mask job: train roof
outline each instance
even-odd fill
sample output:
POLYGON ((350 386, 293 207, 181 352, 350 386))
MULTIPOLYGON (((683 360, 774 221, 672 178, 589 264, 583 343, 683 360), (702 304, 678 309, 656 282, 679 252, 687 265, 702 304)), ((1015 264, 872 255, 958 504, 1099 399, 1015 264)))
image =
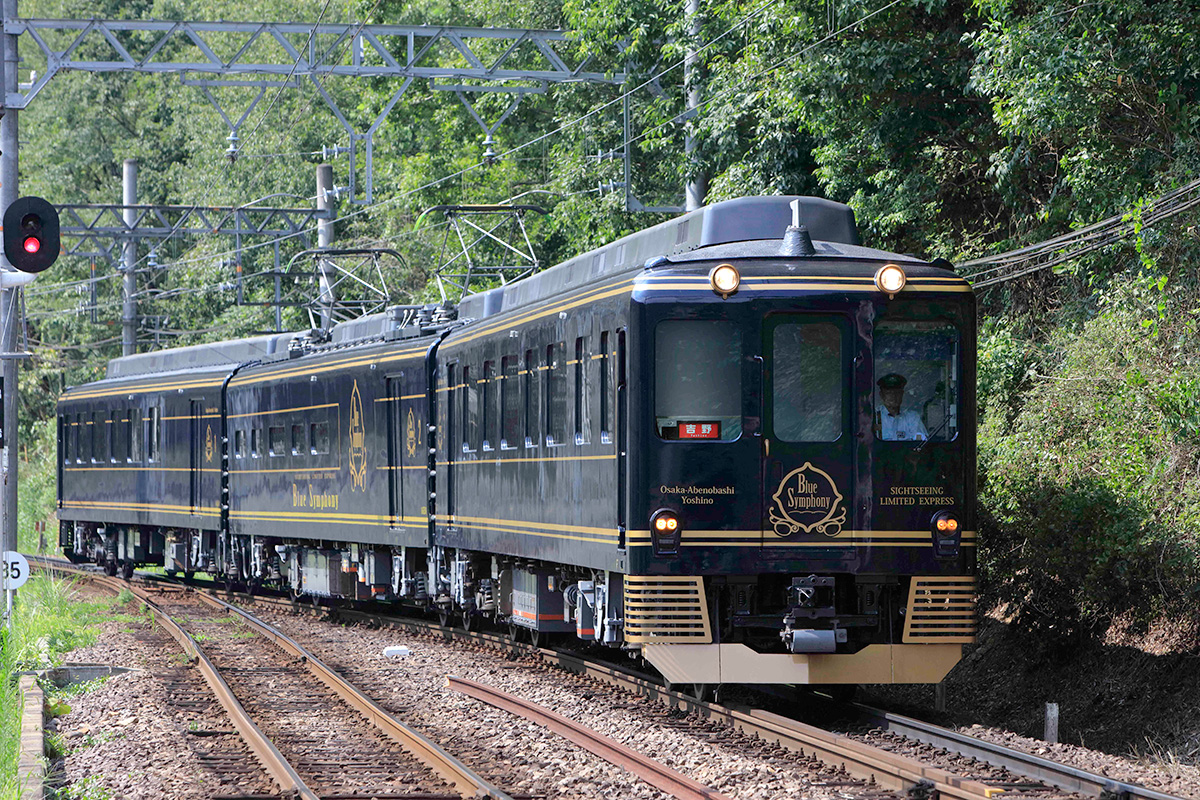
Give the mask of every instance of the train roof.
POLYGON ((153 374, 227 366, 232 368, 240 364, 269 357, 277 352, 286 351, 288 342, 298 334, 292 333, 279 333, 209 344, 201 344, 121 357, 108 361, 107 378, 111 380, 153 374))
POLYGON ((459 305, 459 316, 466 319, 478 319, 542 301, 577 288, 643 269, 651 258, 679 256, 715 246, 765 240, 779 241, 793 221, 792 202, 798 202, 800 220, 814 240, 857 249, 881 258, 880 252, 861 248, 853 211, 849 206, 821 198, 790 196, 741 197, 718 202, 644 230, 629 235, 511 284, 466 297, 459 305))
MULTIPOLYGON (((703 259, 764 258, 779 255, 779 243, 787 227, 794 222, 792 203, 797 203, 800 222, 808 229, 816 251, 813 257, 921 261, 915 258, 861 247, 853 211, 848 205, 820 198, 791 196, 739 197, 713 204, 627 236, 573 258, 517 282, 465 297, 456 310, 439 307, 400 307, 339 324, 330 332, 328 349, 357 345, 370 340, 427 336, 458 319, 479 319, 549 299, 568 291, 644 269, 651 259, 666 257, 675 263, 703 259)), ((211 344, 196 345, 117 358, 108 363, 107 380, 191 370, 230 368, 253 361, 270 361, 288 356, 288 343, 306 333, 286 332, 211 344)))

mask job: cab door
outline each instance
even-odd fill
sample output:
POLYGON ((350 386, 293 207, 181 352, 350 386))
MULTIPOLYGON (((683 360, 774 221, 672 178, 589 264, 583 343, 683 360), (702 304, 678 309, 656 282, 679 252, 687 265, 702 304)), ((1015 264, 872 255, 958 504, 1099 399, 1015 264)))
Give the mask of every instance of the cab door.
MULTIPOLYGON (((762 546, 782 546, 799 548, 840 545, 849 535, 854 506, 853 461, 855 449, 850 431, 852 386, 851 327, 849 319, 835 315, 783 314, 767 316, 763 328, 763 497, 762 546)), ((794 551, 796 556, 816 555, 815 550, 794 551)))

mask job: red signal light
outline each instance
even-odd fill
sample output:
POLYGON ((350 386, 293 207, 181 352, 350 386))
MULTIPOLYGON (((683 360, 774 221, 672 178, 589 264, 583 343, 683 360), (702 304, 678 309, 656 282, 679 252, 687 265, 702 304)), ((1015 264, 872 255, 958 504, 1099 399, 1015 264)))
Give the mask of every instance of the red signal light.
POLYGON ((39 239, 31 236, 26 238, 23 243, 24 250, 28 253, 33 254, 38 252, 41 247, 41 243, 39 239))

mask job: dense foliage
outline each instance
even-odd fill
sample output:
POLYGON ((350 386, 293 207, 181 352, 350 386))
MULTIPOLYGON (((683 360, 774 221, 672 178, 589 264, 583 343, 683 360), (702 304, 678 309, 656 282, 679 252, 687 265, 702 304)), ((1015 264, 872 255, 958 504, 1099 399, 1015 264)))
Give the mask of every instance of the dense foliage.
MULTIPOLYGON (((317 20, 570 28, 594 68, 628 71, 631 194, 646 205, 679 204, 686 179, 704 173, 713 199, 759 193, 813 193, 852 203, 869 245, 959 259, 1032 243, 1131 208, 1198 175, 1200 68, 1195 2, 1104 0, 1080 4, 1063 0, 785 0, 708 0, 693 25, 679 0, 520 0, 500 5, 474 0, 359 0, 318 4, 256 0, 24 0, 23 16, 317 20), (694 48, 703 107, 686 120, 682 58, 694 48), (699 142, 691 159, 683 151, 685 129, 699 142)), ((1021 613, 1095 624, 1128 605, 1162 609, 1187 585, 1193 570, 1200 379, 1190 354, 1196 351, 1195 235, 1179 218, 1126 243, 981 293, 985 571, 995 594, 1021 613)), ((496 133, 497 160, 484 162, 484 135, 453 94, 417 81, 375 135, 375 205, 342 204, 338 241, 394 247, 405 255, 396 301, 437 296, 428 282, 444 233, 434 218, 415 231, 420 212, 438 203, 536 202, 550 213, 531 217, 531 237, 546 264, 660 219, 626 210, 622 191, 625 126, 618 88, 574 83, 527 96, 496 133)), ((140 159, 142 202, 237 205, 275 194, 279 205, 309 205, 322 146, 346 145, 346 136, 311 86, 262 101, 241 131, 242 154, 233 164, 224 157, 226 128, 199 91, 170 76, 63 74, 22 115, 22 190, 63 202, 117 202, 123 158, 140 159)), ((27 293, 31 341, 39 356, 22 377, 27 425, 49 417, 58 388, 95 377, 119 348, 120 285, 112 265, 100 262, 94 323, 89 311, 88 262, 67 258, 27 293)), ((167 344, 218 339, 271 327, 269 309, 235 304, 228 241, 211 239, 160 244, 155 268, 138 276, 142 311, 160 317, 150 326, 167 344)), ((392 81, 338 79, 323 83, 360 132, 380 113, 396 88, 392 81)), ((269 247, 240 254, 246 274, 271 267, 269 247)), ((253 99, 249 90, 223 89, 220 96, 235 116, 253 99)), ((478 100, 485 119, 498 119, 507 99, 496 94, 478 100)), ((266 300, 270 282, 246 283, 247 300, 266 300)), ((288 308, 284 327, 307 327, 307 315, 288 308)), ((348 182, 345 157, 334 161, 337 185, 348 182)), ((31 47, 24 67, 39 68, 31 47)), ((284 260, 304 245, 287 243, 284 260)))

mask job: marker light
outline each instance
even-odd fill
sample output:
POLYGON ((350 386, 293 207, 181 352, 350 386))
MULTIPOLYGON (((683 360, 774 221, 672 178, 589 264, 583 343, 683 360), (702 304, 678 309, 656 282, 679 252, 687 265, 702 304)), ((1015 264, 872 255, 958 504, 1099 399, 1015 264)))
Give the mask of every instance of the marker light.
POLYGON ((34 254, 38 252, 41 247, 41 243, 39 239, 35 237, 27 237, 23 243, 23 248, 27 253, 34 254))
POLYGON ((878 289, 892 297, 905 287, 907 279, 904 270, 896 264, 887 264, 879 269, 875 275, 874 281, 878 289))
POLYGON ((720 264, 710 271, 710 282, 714 292, 721 295, 723 299, 736 292, 740 284, 740 275, 737 269, 731 264, 720 264))

